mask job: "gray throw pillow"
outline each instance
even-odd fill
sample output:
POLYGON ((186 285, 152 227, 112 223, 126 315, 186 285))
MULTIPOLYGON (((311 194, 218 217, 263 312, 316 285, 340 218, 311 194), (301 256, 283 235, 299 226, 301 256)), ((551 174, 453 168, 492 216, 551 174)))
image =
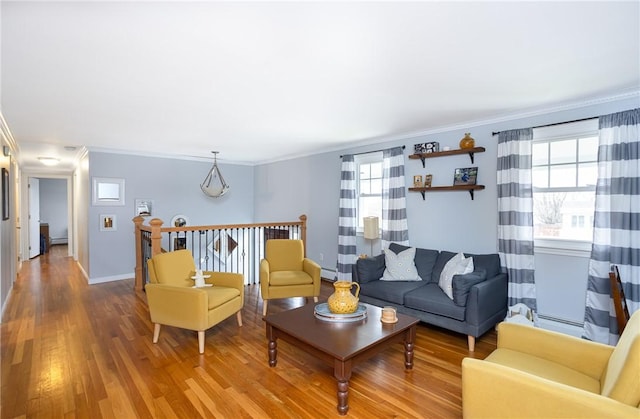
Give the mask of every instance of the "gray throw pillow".
POLYGON ((358 259, 356 263, 356 267, 358 280, 359 283, 366 283, 371 281, 378 280, 382 277, 385 269, 385 258, 383 254, 370 258, 358 259))
POLYGON ((476 271, 462 275, 455 275, 452 282, 453 294, 453 300, 456 305, 461 306, 466 306, 468 295, 472 286, 481 282, 485 281, 487 277, 486 270, 478 270, 476 271))

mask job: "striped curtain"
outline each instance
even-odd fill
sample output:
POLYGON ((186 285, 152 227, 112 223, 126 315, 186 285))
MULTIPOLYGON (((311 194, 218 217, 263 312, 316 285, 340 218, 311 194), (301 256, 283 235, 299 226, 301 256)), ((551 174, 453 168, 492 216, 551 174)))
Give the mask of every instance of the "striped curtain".
POLYGON ((383 150, 382 206, 382 232, 381 243, 382 249, 387 248, 390 243, 393 242, 405 245, 409 245, 407 216, 406 207, 406 188, 404 174, 404 154, 402 146, 383 150))
POLYGON ((498 249, 503 267, 508 272, 508 302, 509 306, 519 303, 523 303, 533 310, 537 310, 534 270, 533 204, 532 187, 532 146, 533 130, 529 128, 500 132, 498 143, 497 179, 498 197, 498 249))
POLYGON ((599 117, 598 177, 596 193, 593 242, 588 277, 584 329, 584 337, 591 340, 614 345, 618 339, 618 332, 615 313, 610 296, 609 272, 611 263, 618 266, 630 314, 640 308, 640 108, 599 117))
POLYGON ((356 211, 357 200, 356 193, 356 185, 355 160, 353 155, 344 155, 342 160, 338 224, 339 228, 338 235, 338 256, 336 274, 336 280, 343 281, 351 281, 351 277, 352 267, 356 261, 356 228, 357 224, 356 211))

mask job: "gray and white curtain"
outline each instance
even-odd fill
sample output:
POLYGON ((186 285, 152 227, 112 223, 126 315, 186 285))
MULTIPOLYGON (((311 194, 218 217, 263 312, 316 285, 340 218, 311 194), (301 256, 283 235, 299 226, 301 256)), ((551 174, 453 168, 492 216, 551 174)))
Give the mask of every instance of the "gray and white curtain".
POLYGON ((596 192, 593 241, 589 269, 587 288, 584 330, 584 338, 602 343, 617 344, 618 334, 615 312, 610 297, 609 271, 612 264, 618 265, 630 314, 640 308, 640 108, 599 117, 598 177, 596 192))
POLYGON ((498 248, 503 268, 507 271, 509 280, 508 287, 508 306, 518 303, 523 303, 533 310, 537 310, 535 281, 534 276, 534 243, 533 220, 532 159, 532 144, 533 132, 531 128, 500 132, 498 143, 497 178, 498 200, 498 248))
POLYGON ((383 150, 382 206, 382 234, 381 241, 382 249, 387 248, 390 243, 393 242, 405 245, 409 244, 407 215, 406 208, 406 189, 404 173, 404 154, 402 146, 383 150))
POLYGON ((352 281, 352 268, 356 261, 356 229, 357 225, 356 210, 357 201, 356 192, 356 170, 355 160, 353 155, 344 155, 342 160, 338 225, 339 229, 338 234, 338 257, 336 271, 336 280, 343 281, 352 281))

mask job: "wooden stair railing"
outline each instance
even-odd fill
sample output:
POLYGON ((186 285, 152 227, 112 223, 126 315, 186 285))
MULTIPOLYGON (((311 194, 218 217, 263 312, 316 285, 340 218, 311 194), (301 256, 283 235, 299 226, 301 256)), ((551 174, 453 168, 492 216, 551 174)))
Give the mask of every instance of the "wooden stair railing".
POLYGON ((622 283, 620 277, 618 266, 612 264, 609 275, 611 290, 611 296, 613 300, 615 310, 618 329, 618 334, 621 335, 630 317, 622 283))
MULTIPOLYGON (((235 262, 232 272, 237 272, 245 274, 245 279, 252 283, 257 283, 256 275, 250 269, 246 272, 241 272, 247 263, 252 266, 256 264, 264 253, 264 241, 274 238, 300 238, 303 242, 306 257, 306 215, 300 215, 299 221, 244 224, 171 227, 162 227, 164 222, 160 219, 154 218, 144 225, 145 218, 138 216, 133 218, 135 239, 136 255, 135 277, 134 286, 135 290, 143 290, 147 279, 147 273, 146 260, 166 250, 162 246, 163 241, 168 244, 168 249, 172 249, 178 241, 171 243, 172 239, 178 239, 182 234, 185 247, 187 247, 187 235, 191 234, 191 250, 195 257, 196 252, 202 252, 202 245, 209 249, 211 245, 211 239, 222 236, 221 232, 236 232, 240 231, 248 233, 243 238, 244 244, 238 244, 237 252, 242 256, 242 263, 235 262), (197 251, 194 247, 197 241, 197 251), (205 236, 204 243, 201 236, 205 236)), ((212 260, 210 268, 204 270, 214 270, 215 264, 212 260)))

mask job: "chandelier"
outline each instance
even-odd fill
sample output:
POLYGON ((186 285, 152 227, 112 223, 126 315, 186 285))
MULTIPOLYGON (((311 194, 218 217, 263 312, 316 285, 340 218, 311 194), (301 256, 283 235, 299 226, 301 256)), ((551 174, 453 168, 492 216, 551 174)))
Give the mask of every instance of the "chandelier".
POLYGON ((208 173, 206 177, 200 186, 202 191, 208 196, 213 197, 220 197, 224 195, 228 190, 229 192, 230 187, 225 181, 217 165, 217 157, 218 151, 211 151, 214 155, 214 162, 213 166, 208 173))

